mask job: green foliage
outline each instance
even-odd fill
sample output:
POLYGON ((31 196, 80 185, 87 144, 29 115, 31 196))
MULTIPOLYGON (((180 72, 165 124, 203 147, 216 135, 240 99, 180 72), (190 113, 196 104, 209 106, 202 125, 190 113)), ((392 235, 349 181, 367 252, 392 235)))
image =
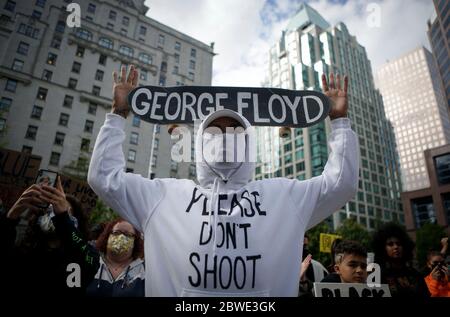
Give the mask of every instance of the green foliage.
POLYGON ((326 267, 331 264, 331 259, 329 253, 324 253, 320 252, 320 233, 333 233, 329 225, 324 221, 310 229, 307 233, 309 237, 309 243, 308 245, 309 251, 312 255, 313 259, 322 263, 326 267))
POLYGON ((419 267, 424 267, 426 263, 426 255, 429 250, 433 250, 440 251, 442 247, 440 241, 443 237, 447 236, 445 231, 443 227, 439 226, 438 224, 426 223, 421 228, 416 231, 416 246, 417 254, 416 254, 419 267))
POLYGON ((341 235, 344 240, 352 240, 356 241, 360 243, 367 248, 371 247, 370 246, 371 237, 366 228, 353 219, 345 219, 342 223, 338 229, 336 230, 336 234, 341 235))
POLYGON ((96 205, 91 211, 89 217, 89 222, 91 225, 100 224, 100 223, 112 221, 120 217, 119 216, 119 215, 105 204, 103 201, 98 198, 97 201, 96 205))
POLYGON ((84 157, 80 157, 77 161, 73 161, 68 165, 64 166, 61 171, 61 174, 65 175, 78 180, 87 181, 87 177, 89 166, 89 159, 84 157))

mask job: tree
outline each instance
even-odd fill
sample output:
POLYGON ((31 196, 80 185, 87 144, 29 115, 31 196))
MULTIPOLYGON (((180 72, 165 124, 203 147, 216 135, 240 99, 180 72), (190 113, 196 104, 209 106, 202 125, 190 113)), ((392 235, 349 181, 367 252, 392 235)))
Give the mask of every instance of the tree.
POLYGON ((120 217, 119 216, 119 215, 105 204, 102 200, 98 198, 96 204, 96 205, 91 211, 89 217, 89 221, 91 225, 100 224, 100 223, 112 221, 120 217))
POLYGON ((425 267, 427 259, 426 258, 428 251, 433 250, 440 251, 442 247, 440 243, 441 239, 446 236, 446 233, 443 227, 442 227, 437 224, 429 223, 425 223, 421 228, 416 231, 416 248, 417 252, 416 254, 419 267, 425 267))
POLYGON ((61 174, 74 178, 78 180, 87 181, 87 177, 89 166, 89 158, 80 156, 79 160, 73 161, 69 164, 64 166, 61 171, 61 174))
MULTIPOLYGON (((324 221, 307 231, 309 238, 309 242, 308 247, 309 251, 312 255, 313 259, 322 263, 326 267, 331 264, 331 259, 329 253, 324 253, 320 252, 320 233, 333 233, 329 225, 324 221)), ((306 257, 306 254, 302 255, 306 257)))
POLYGON ((336 234, 341 235, 344 240, 353 240, 361 243, 364 247, 369 248, 371 239, 370 235, 365 227, 364 227, 355 220, 350 218, 343 221, 339 228, 337 229, 336 234))

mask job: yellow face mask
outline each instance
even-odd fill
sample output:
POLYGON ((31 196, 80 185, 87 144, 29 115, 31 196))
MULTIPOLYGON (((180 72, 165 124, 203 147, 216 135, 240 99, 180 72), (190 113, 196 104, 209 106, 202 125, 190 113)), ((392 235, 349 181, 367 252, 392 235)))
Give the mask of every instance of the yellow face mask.
POLYGON ((107 249, 111 252, 116 255, 123 255, 130 251, 133 247, 134 243, 134 237, 126 236, 127 235, 121 233, 119 234, 113 234, 113 233, 109 235, 109 236, 107 244, 107 249))

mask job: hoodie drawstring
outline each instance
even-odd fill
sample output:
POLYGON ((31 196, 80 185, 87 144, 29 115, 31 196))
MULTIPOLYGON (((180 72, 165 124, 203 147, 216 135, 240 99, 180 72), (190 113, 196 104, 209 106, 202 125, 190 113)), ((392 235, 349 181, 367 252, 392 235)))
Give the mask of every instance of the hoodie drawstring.
POLYGON ((216 253, 217 237, 218 215, 218 207, 217 209, 218 204, 219 188, 219 181, 220 183, 219 177, 216 177, 213 184, 211 196, 210 217, 209 222, 212 227, 214 231, 213 248, 213 257, 216 253), (213 227, 211 221, 211 216, 213 213, 213 223, 214 221, 213 227))

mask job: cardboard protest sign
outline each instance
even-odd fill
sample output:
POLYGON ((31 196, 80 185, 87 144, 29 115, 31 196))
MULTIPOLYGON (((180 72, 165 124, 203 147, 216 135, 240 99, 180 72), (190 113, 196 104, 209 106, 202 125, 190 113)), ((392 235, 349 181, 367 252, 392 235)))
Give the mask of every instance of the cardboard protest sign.
POLYGON ((195 121, 204 119, 208 114, 221 109, 228 109, 233 110, 241 114, 254 126, 288 126, 297 128, 311 126, 324 120, 328 115, 330 108, 329 100, 324 94, 314 91, 300 91, 272 88, 224 87, 192 86, 164 87, 156 86, 144 86, 134 89, 128 96, 128 102, 133 112, 147 122, 163 124, 173 124, 178 123, 189 124, 195 121))
MULTIPOLYGON (((23 192, 23 191, 34 183, 39 171, 42 157, 26 153, 4 149, 0 149, 0 197, 6 209, 10 209, 23 192)), ((88 212, 95 206, 97 198, 96 194, 92 190, 86 182, 61 175, 61 179, 64 190, 66 194, 70 194, 79 199, 83 207, 88 212)))
POLYGON ((338 238, 342 238, 341 236, 332 234, 320 233, 320 252, 329 253, 331 253, 331 247, 334 240, 338 238))
POLYGON ((332 297, 336 298, 343 297, 357 298, 364 297, 375 297, 373 298, 382 297, 391 297, 391 293, 387 284, 381 284, 378 286, 369 287, 367 284, 351 283, 314 283, 314 291, 315 297, 332 297))

